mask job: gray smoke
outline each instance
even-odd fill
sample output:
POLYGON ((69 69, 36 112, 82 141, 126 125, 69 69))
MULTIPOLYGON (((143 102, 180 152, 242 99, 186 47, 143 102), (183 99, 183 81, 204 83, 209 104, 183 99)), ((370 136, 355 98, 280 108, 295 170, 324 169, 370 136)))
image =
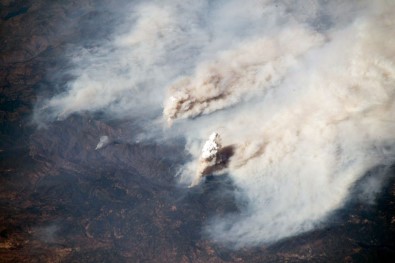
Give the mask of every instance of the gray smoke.
MULTIPOLYGON (((101 110, 118 117, 145 116, 147 128, 173 122, 163 133, 186 136, 188 150, 195 160, 184 165, 180 174, 180 183, 187 185, 194 181, 202 146, 211 132, 219 132, 224 147, 231 145, 235 149, 226 171, 239 190, 237 196, 245 204, 241 213, 212 219, 206 229, 213 240, 241 246, 271 242, 310 230, 324 222, 328 215, 346 203, 350 196, 350 189, 370 170, 379 166, 388 166, 394 161, 395 123, 395 36, 395 2, 383 0, 376 1, 272 0, 224 1, 169 1, 149 1, 130 7, 130 18, 125 20, 131 30, 119 32, 118 36, 93 49, 75 51, 74 58, 76 80, 70 82, 67 91, 48 100, 37 115, 47 119, 65 118, 72 113, 101 110), (157 112, 164 112, 163 121, 157 123, 157 112)), ((381 172, 376 172, 363 188, 363 194, 372 199, 385 180, 381 172)), ((162 137, 156 128, 150 137, 162 137)))

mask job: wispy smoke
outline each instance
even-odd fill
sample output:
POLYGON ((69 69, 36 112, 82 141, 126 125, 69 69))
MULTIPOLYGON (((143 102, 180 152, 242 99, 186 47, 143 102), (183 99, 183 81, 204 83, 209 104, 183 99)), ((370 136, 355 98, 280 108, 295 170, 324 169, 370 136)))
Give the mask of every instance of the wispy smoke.
MULTIPOLYGON (((203 143, 212 132, 219 132, 223 146, 232 146, 234 151, 225 169, 238 189, 237 195, 244 204, 242 213, 212 219, 206 229, 212 239, 238 246, 252 245, 274 241, 309 230, 323 222, 330 213, 344 205, 350 195, 350 188, 370 170, 379 166, 388 166, 394 161, 395 123, 395 32, 395 1, 320 1, 275 0, 223 1, 148 1, 130 8, 129 31, 122 30, 117 37, 96 48, 80 51, 75 61, 75 80, 69 83, 68 91, 47 101, 37 115, 42 119, 64 118, 75 112, 101 110, 117 116, 148 116, 147 125, 163 111, 164 119, 174 123, 167 131, 184 135, 187 140, 187 149, 196 160, 185 165, 180 175, 181 182, 188 184, 194 181, 203 143)), ((377 171, 363 188, 365 195, 377 192, 383 179, 377 171)))
POLYGON ((101 136, 97 145, 95 149, 96 150, 98 150, 104 147, 110 143, 110 141, 109 137, 104 135, 105 136, 101 136))

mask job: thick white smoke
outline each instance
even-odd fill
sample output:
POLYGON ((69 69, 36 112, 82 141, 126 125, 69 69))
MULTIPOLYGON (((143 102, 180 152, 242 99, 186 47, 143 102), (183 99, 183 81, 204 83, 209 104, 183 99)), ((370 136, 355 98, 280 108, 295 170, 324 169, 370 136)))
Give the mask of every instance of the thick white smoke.
MULTIPOLYGON (((76 62, 76 80, 71 83, 68 91, 49 100, 44 106, 46 117, 65 117, 74 112, 103 110, 123 117, 164 111, 164 119, 175 123, 165 131, 184 135, 188 141, 187 148, 196 160, 185 165, 180 176, 181 183, 189 184, 194 181, 202 146, 208 135, 215 131, 220 133, 223 146, 232 146, 234 151, 226 170, 238 189, 237 195, 244 204, 241 213, 212 219, 206 229, 212 239, 238 246, 251 245, 274 241, 309 230, 320 224, 330 213, 344 205, 354 184, 370 170, 378 166, 386 166, 394 162, 395 124, 395 39, 395 1, 371 1, 273 1, 184 1, 147 1, 131 8, 130 31, 94 50, 86 50, 76 62)), ((377 182, 370 181, 363 191, 368 194, 377 191, 383 176, 376 174, 377 182)))

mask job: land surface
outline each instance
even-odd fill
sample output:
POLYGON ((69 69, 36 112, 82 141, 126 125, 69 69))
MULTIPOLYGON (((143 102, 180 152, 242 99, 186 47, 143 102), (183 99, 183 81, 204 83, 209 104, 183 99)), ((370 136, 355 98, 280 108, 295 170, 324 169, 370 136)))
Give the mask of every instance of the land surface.
MULTIPOLYGON (((208 178, 204 184, 194 189, 187 189, 177 186, 174 176, 178 165, 187 159, 182 139, 162 144, 134 141, 116 140, 100 150, 94 150, 101 135, 107 135, 113 138, 131 138, 140 131, 136 120, 110 120, 94 114, 75 115, 63 120, 50 123, 45 128, 39 128, 31 122, 36 103, 60 91, 68 78, 57 73, 64 71, 69 66, 65 55, 69 49, 79 45, 87 45, 109 33, 110 28, 105 28, 112 18, 111 10, 98 9, 102 1, 68 1, 28 0, 24 1, 0 0, 0 262, 307 262, 395 262, 395 181, 390 178, 374 205, 370 205, 354 200, 330 219, 331 223, 317 230, 270 245, 234 250, 208 240, 201 232, 209 217, 240 209, 231 194, 233 186, 228 178, 208 178), (90 21, 98 19, 102 21, 100 30, 90 21)), ((121 4, 121 1, 106 1, 108 5, 121 4)))

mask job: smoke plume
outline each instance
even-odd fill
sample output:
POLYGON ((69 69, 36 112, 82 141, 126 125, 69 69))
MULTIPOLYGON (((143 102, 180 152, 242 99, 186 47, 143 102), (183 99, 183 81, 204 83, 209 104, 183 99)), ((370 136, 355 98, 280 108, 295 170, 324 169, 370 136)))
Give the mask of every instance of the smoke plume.
POLYGON ((169 122, 175 119, 194 117, 204 114, 207 114, 239 103, 243 98, 247 99, 259 94, 271 87, 279 85, 287 70, 295 64, 296 58, 308 50, 322 42, 320 36, 313 32, 308 32, 307 29, 300 26, 290 26, 273 36, 265 37, 245 43, 240 47, 226 51, 213 61, 199 64, 193 78, 189 77, 183 78, 170 87, 170 97, 164 107, 164 113, 165 117, 169 122), (294 39, 298 39, 298 42, 293 42, 294 39))
POLYGON ((187 149, 195 159, 182 168, 179 177, 182 184, 188 185, 195 181, 202 146, 212 132, 219 132, 224 147, 232 146, 233 152, 223 172, 230 177, 238 190, 235 194, 242 205, 240 214, 212 218, 205 229, 211 239, 239 247, 271 242, 310 230, 324 222, 331 213, 345 204, 350 197, 350 189, 369 171, 375 171, 371 180, 363 188, 363 193, 373 198, 385 178, 377 167, 387 167, 394 162, 395 122, 395 29, 395 2, 383 0, 376 1, 272 0, 224 1, 156 1, 152 0, 130 6, 129 16, 113 39, 101 42, 98 47, 74 51, 74 80, 68 83, 67 91, 46 101, 37 113, 38 119, 47 121, 85 111, 104 111, 115 117, 144 116, 146 128, 162 124, 165 131, 147 130, 154 138, 165 135, 185 136, 187 149), (164 122, 157 121, 162 111, 164 122), (165 122, 173 123, 170 127, 165 122))

